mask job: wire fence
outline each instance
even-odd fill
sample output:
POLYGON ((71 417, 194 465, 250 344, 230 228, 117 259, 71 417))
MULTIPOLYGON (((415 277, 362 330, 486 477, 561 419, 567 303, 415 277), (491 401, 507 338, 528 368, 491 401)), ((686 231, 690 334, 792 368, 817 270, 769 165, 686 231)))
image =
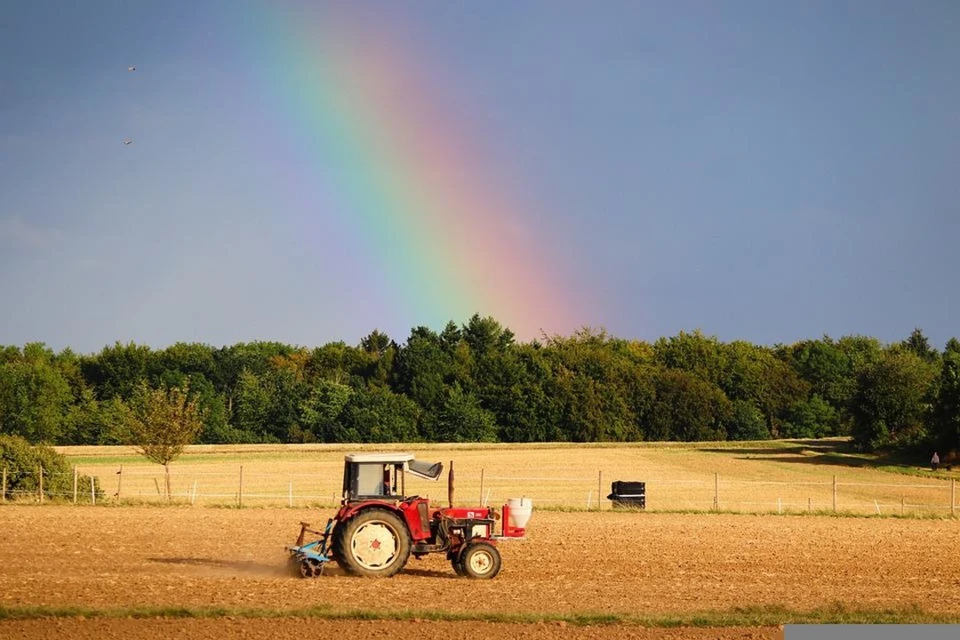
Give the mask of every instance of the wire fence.
MULTIPOLYGON (((244 507, 248 506, 327 507, 341 503, 340 464, 312 473, 267 472, 238 466, 232 469, 212 471, 200 465, 171 468, 119 467, 114 471, 104 471, 103 466, 87 469, 75 466, 71 472, 21 471, 2 470, 2 502, 21 503, 126 504, 179 504, 244 507)), ((646 511, 716 511, 754 513, 834 512, 888 515, 957 515, 956 479, 922 481, 910 476, 884 483, 851 481, 835 475, 823 480, 773 480, 725 478, 715 473, 691 478, 650 477, 645 480, 646 511)), ((493 475, 481 469, 479 474, 457 474, 454 504, 497 505, 511 497, 526 497, 542 508, 589 510, 613 509, 603 469, 592 475, 493 475)), ((448 500, 445 483, 418 493, 440 501, 448 500)))

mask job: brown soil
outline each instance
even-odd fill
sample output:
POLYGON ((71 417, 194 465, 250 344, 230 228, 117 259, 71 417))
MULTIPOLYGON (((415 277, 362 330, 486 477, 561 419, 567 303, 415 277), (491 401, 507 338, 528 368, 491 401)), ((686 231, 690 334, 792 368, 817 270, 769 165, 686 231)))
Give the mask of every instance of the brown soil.
MULTIPOLYGON (((322 578, 306 580, 290 576, 283 547, 295 540, 300 519, 319 525, 332 513, 291 509, 123 508, 11 506, 0 508, 0 606, 42 605, 102 608, 175 606, 292 609, 323 605, 338 610, 396 610, 532 614, 678 614, 752 606, 806 610, 840 603, 856 610, 918 607, 931 612, 960 613, 960 521, 821 517, 535 512, 527 540, 502 542, 503 570, 494 581, 458 579, 442 555, 413 560, 401 574, 386 580, 345 577, 334 565, 322 578)), ((76 635, 131 637, 154 623, 131 620, 44 621, 43 625, 75 625, 76 635)), ((405 622, 255 621, 232 621, 254 635, 275 625, 310 625, 313 633, 341 625, 370 625, 369 630, 404 628, 405 622)), ((174 620, 157 622, 199 637, 222 622, 205 620, 174 620)), ((770 630, 686 630, 679 636, 664 636, 662 628, 656 637, 744 637, 743 633, 770 634, 770 630)), ((569 627, 563 633, 572 637, 607 637, 605 627, 569 627)), ((4 630, 28 633, 40 622, 7 623, 0 627, 0 637, 37 637, 5 634, 4 630)), ((450 624, 458 630, 482 623, 431 623, 430 630, 450 624)), ((536 638, 543 637, 536 625, 520 625, 536 638)))
POLYGON ((59 619, 15 622, 0 622, 0 636, 9 640, 35 640, 53 637, 81 640, 154 640, 158 638, 193 640, 221 640, 225 638, 243 638, 247 640, 272 640, 278 638, 307 638, 341 640, 345 638, 416 638, 424 640, 474 640, 478 638, 520 640, 680 640, 772 640, 783 637, 779 628, 698 628, 650 629, 630 625, 577 627, 557 623, 527 625, 471 622, 357 621, 321 621, 306 619, 166 620, 97 619, 91 620, 59 619))

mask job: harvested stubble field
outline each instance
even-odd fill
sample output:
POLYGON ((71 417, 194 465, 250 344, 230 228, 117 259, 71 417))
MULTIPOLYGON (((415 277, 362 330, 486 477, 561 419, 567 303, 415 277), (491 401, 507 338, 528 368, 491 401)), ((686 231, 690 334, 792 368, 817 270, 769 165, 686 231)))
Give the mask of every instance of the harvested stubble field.
MULTIPOLYGON (((844 441, 820 441, 772 441, 756 443, 641 443, 633 445, 591 445, 559 444, 535 445, 267 445, 191 447, 171 468, 176 501, 226 505, 237 504, 242 483, 244 505, 335 505, 339 500, 344 453, 365 450, 405 450, 425 460, 455 461, 457 503, 475 504, 484 499, 497 506, 508 497, 530 496, 538 508, 597 508, 610 508, 605 498, 613 480, 638 480, 647 482, 647 511, 711 510, 717 496, 722 510, 745 512, 802 512, 834 509, 834 479, 838 484, 836 505, 839 511, 867 514, 949 515, 953 494, 951 480, 960 477, 960 473, 941 471, 934 475, 920 466, 895 468, 901 473, 890 473, 858 456, 843 453, 844 441)), ((94 476, 110 500, 119 490, 124 501, 158 501, 164 482, 161 468, 148 463, 130 447, 62 448, 81 474, 94 476)), ((407 490, 437 499, 446 498, 446 484, 412 479, 407 490)))

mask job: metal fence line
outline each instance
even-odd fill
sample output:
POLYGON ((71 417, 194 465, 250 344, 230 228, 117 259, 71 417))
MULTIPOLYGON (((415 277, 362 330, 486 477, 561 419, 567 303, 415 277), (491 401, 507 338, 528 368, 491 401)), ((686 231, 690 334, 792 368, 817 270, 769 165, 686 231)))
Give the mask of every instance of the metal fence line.
MULTIPOLYGON (((242 462, 233 470, 213 471, 181 465, 166 472, 163 467, 140 469, 118 466, 115 471, 100 464, 86 470, 78 466, 66 473, 43 470, 41 486, 38 470, 13 472, 5 468, 5 502, 43 503, 42 496, 72 501, 76 504, 128 504, 169 502, 242 507, 244 501, 292 507, 313 504, 338 505, 341 495, 341 482, 331 478, 340 465, 332 465, 329 472, 302 473, 272 472, 242 470, 242 462), (30 489, 10 488, 25 477, 31 478, 30 489), (172 486, 169 495, 166 491, 168 477, 172 486)), ((738 511, 746 513, 831 511, 851 513, 945 512, 956 516, 956 480, 948 478, 927 482, 844 482, 834 475, 832 481, 727 479, 714 472, 713 478, 693 479, 650 478, 646 481, 647 511, 738 511)), ((478 477, 457 475, 459 500, 479 489, 480 504, 494 504, 513 496, 525 496, 544 506, 611 510, 602 481, 609 473, 599 469, 597 476, 485 476, 482 469, 478 477), (523 487, 530 482, 544 483, 535 487, 523 487)), ((437 487, 437 503, 445 500, 446 489, 437 487)))
POLYGON ((851 487, 858 486, 877 487, 898 488, 912 488, 940 490, 945 490, 950 489, 950 485, 936 485, 932 484, 918 485, 912 485, 889 483, 849 483, 845 482, 840 485, 843 486, 851 487))
POLYGON ((570 482, 593 482, 597 479, 595 476, 590 478, 580 477, 561 477, 557 476, 551 477, 520 477, 486 476, 486 480, 526 481, 534 481, 549 482, 553 481, 570 482))

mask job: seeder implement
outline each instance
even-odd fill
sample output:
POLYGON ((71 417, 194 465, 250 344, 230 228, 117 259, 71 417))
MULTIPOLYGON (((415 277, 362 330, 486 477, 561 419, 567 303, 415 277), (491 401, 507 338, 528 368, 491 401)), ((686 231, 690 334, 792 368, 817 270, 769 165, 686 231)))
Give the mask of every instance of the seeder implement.
POLYGON ((322 532, 311 528, 309 523, 301 522, 301 530, 295 545, 286 547, 287 551, 291 554, 290 560, 303 578, 318 577, 323 573, 324 566, 331 560, 328 546, 330 535, 334 525, 334 519, 330 518, 322 532), (307 532, 321 537, 319 539, 305 543, 305 539, 307 532))

